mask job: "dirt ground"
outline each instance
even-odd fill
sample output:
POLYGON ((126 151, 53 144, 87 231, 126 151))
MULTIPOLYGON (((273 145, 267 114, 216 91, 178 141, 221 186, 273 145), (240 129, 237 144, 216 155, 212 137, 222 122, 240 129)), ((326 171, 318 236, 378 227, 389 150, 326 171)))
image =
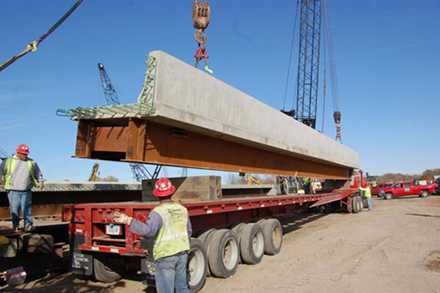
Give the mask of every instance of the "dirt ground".
MULTIPOLYGON (((283 248, 277 256, 265 256, 260 264, 251 266, 247 265, 240 265, 235 275, 227 279, 208 278, 202 293, 219 292, 403 292, 440 292, 440 196, 431 196, 427 198, 411 197, 389 200, 373 199, 374 211, 357 214, 307 214, 295 216, 294 219, 285 219, 283 248)), ((134 275, 115 283, 107 284, 79 280, 68 274, 54 276, 47 276, 21 286, 17 291, 52 292, 156 292, 151 288, 145 288, 139 281, 139 276, 134 275)))

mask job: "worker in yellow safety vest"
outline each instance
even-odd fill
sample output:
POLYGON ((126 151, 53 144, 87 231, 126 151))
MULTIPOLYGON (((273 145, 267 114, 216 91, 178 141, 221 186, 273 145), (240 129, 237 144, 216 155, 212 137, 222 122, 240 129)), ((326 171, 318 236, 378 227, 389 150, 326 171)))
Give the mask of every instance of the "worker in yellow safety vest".
POLYGON ((32 198, 32 187, 43 189, 44 185, 42 172, 36 162, 28 157, 29 151, 29 147, 24 144, 20 144, 16 150, 16 154, 11 157, 4 160, 0 166, 0 184, 3 183, 4 189, 8 192, 8 196, 13 227, 15 231, 21 230, 19 223, 20 221, 20 209, 22 210, 24 221, 24 227, 25 231, 31 231, 33 228, 33 217, 31 212, 32 198))
POLYGON ((363 192, 363 196, 367 199, 368 206, 368 210, 371 211, 372 211, 372 204, 371 193, 371 189, 369 185, 370 184, 364 183, 363 186, 364 187, 360 186, 359 189, 363 192))
POLYGON ((311 180, 309 177, 306 177, 303 181, 303 185, 305 194, 310 194, 311 180))
POLYGON ((129 225, 129 232, 148 238, 153 238, 154 242, 153 251, 153 256, 156 264, 155 271, 156 288, 159 293, 187 292, 189 292, 187 281, 186 269, 188 252, 190 248, 190 239, 192 231, 187 209, 179 203, 172 201, 171 197, 175 191, 175 188, 167 178, 161 178, 156 182, 153 194, 159 198, 160 204, 154 208, 148 217, 146 223, 141 222, 120 212, 113 213, 113 218, 116 223, 129 225))

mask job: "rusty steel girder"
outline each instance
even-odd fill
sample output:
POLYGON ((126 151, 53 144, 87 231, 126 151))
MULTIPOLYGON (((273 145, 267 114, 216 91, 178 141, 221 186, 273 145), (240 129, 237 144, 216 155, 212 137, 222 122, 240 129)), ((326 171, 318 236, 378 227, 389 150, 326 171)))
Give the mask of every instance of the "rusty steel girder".
POLYGON ((284 151, 270 147, 265 148, 224 134, 198 130, 194 128, 182 129, 160 122, 130 117, 132 118, 104 119, 79 119, 77 136, 75 157, 106 160, 198 168, 224 171, 254 173, 347 180, 351 175, 352 169, 319 161, 294 156, 284 151))

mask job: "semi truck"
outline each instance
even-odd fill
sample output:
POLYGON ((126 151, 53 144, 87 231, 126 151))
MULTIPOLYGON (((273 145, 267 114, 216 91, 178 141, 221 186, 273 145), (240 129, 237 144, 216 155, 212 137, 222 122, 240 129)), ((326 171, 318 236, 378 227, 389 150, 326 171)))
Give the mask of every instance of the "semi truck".
MULTIPOLYGON (((207 276, 226 278, 232 276, 240 263, 256 265, 261 261, 264 255, 274 255, 280 253, 283 242, 283 228, 277 217, 306 210, 313 207, 319 207, 327 212, 339 210, 356 214, 362 210, 362 201, 358 188, 362 178, 362 173, 354 171, 351 182, 337 188, 335 182, 330 181, 323 184, 323 189, 315 194, 268 195, 225 197, 212 191, 212 185, 208 189, 208 194, 198 199, 177 198, 188 210, 193 229, 193 235, 190 240, 191 247, 188 258, 188 283, 191 291, 196 292, 204 286, 207 276)), ((70 221, 69 232, 71 251, 71 272, 82 278, 91 278, 103 282, 112 282, 121 279, 128 270, 133 269, 142 271, 142 281, 147 285, 154 285, 154 263, 151 252, 152 242, 128 231, 128 226, 115 224, 112 218, 113 213, 121 212, 140 221, 145 222, 149 214, 159 202, 152 201, 105 203, 68 205, 63 206, 63 220, 70 221)), ((181 194, 187 194, 189 190, 183 190, 181 194)), ((200 178, 195 178, 193 182, 200 181, 200 178)), ((153 185, 153 179, 148 185, 153 185)))

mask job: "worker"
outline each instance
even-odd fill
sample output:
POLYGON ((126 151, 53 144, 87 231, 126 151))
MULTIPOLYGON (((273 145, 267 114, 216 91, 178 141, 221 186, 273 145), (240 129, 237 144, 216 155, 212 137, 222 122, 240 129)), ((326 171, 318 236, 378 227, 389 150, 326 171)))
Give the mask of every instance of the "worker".
POLYGON ((25 144, 20 144, 16 150, 16 154, 11 157, 4 160, 0 166, 0 183, 3 183, 5 189, 8 193, 9 202, 13 228, 16 231, 21 230, 19 223, 20 223, 20 208, 24 218, 24 231, 31 231, 33 228, 33 217, 31 212, 32 196, 31 187, 41 188, 41 191, 44 187, 42 172, 36 162, 28 157, 29 151, 29 147, 25 144))
POLYGON ((146 223, 143 223, 124 214, 118 212, 114 213, 113 218, 116 223, 129 225, 129 232, 148 238, 153 238, 154 242, 153 251, 153 256, 156 264, 155 273, 156 287, 159 293, 163 293, 184 292, 189 292, 187 281, 186 269, 187 265, 187 257, 190 246, 189 241, 192 231, 187 209, 179 203, 172 201, 171 197, 175 191, 175 188, 167 178, 161 178, 156 182, 153 194, 158 197, 160 203, 148 216, 146 223))
POLYGON ((303 184, 305 194, 310 194, 311 179, 308 177, 304 179, 303 184))
POLYGON ((363 196, 367 199, 368 206, 368 210, 371 211, 372 211, 372 205, 371 192, 371 188, 368 183, 364 183, 362 188, 362 186, 359 187, 359 189, 363 192, 363 196))

